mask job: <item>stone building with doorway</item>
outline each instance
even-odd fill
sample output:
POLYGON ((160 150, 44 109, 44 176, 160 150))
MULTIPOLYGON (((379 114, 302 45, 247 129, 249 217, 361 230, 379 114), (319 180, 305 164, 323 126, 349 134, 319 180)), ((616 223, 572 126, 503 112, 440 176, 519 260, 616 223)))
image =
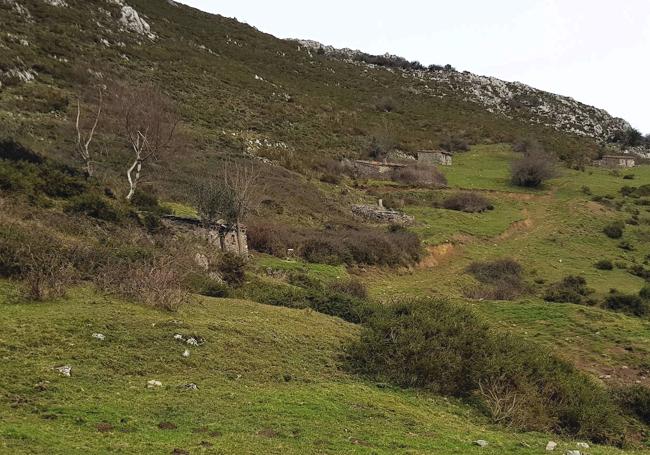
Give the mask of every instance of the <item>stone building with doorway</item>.
POLYGON ((220 251, 246 256, 248 255, 247 232, 245 225, 236 226, 231 224, 219 223, 206 227, 199 219, 195 218, 166 215, 163 219, 164 224, 173 229, 200 237, 206 240, 220 251))
POLYGON ((452 153, 446 151, 440 150, 422 150, 417 152, 417 159, 419 163, 434 165, 440 165, 451 166, 453 161, 453 157, 452 153))
POLYGON ((614 168, 618 167, 623 168, 632 168, 636 166, 636 161, 635 157, 628 155, 606 155, 601 159, 595 163, 600 166, 614 168))
POLYGON ((351 163, 352 164, 355 175, 360 178, 381 179, 390 179, 396 169, 400 169, 407 166, 404 164, 393 163, 385 161, 378 161, 356 160, 351 163))

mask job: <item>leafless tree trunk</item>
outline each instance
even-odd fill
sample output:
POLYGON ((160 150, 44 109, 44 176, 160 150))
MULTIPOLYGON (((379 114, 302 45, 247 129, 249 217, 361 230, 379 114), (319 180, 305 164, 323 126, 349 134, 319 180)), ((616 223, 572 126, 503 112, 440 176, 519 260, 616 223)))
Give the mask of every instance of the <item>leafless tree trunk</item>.
POLYGON ((223 173, 223 177, 207 183, 198 188, 196 196, 198 210, 205 226, 213 225, 220 221, 224 222, 235 229, 238 253, 243 254, 243 247, 240 236, 242 224, 256 205, 259 194, 263 192, 259 184, 259 173, 252 166, 236 165, 225 165, 223 173))
POLYGON ((75 124, 77 133, 76 146, 77 153, 84 162, 84 170, 87 177, 92 177, 94 174, 94 162, 92 158, 90 147, 102 112, 103 100, 101 87, 98 91, 99 93, 99 101, 97 111, 94 122, 87 133, 86 133, 81 125, 81 118, 82 114, 81 109, 81 102, 79 98, 77 100, 77 109, 76 122, 75 124))
POLYGON ((133 197, 142 178, 144 169, 147 163, 163 159, 174 138, 179 121, 173 102, 156 88, 152 86, 142 85, 144 86, 117 86, 115 91, 119 114, 123 120, 122 128, 126 139, 133 154, 133 158, 126 172, 129 189, 126 199, 130 201, 133 197))

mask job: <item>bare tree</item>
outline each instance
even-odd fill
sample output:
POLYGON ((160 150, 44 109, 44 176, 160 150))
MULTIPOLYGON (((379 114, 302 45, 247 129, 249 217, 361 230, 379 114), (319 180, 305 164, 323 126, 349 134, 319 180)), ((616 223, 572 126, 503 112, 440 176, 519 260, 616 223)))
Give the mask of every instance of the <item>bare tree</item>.
POLYGON ((122 126, 127 142, 133 153, 133 160, 127 170, 127 178, 129 185, 129 191, 126 199, 131 200, 141 180, 144 166, 148 163, 162 159, 164 155, 169 149, 177 128, 179 121, 173 102, 156 88, 148 85, 140 86, 119 86, 116 96, 123 122, 122 126))
POLYGON ((77 134, 76 145, 76 151, 78 155, 84 162, 84 170, 87 177, 92 177, 94 173, 94 162, 91 153, 91 144, 93 140, 96 129, 98 125, 102 110, 103 100, 102 89, 98 88, 99 98, 97 111, 94 122, 87 132, 82 125, 82 114, 81 101, 79 97, 77 99, 77 112, 75 125, 77 134))
POLYGON ((225 165, 222 178, 207 182, 197 189, 196 196, 197 208, 204 224, 209 226, 221 221, 235 228, 237 234, 238 250, 241 254, 242 248, 239 236, 241 225, 255 208, 258 201, 258 197, 262 191, 259 185, 259 172, 252 166, 240 165, 225 165))

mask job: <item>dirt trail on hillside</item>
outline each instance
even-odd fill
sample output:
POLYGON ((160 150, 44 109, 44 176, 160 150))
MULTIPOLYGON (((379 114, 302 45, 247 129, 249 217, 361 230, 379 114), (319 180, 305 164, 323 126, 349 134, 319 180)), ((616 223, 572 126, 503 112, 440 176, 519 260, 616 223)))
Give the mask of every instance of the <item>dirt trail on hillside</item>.
POLYGON ((534 223, 527 208, 523 210, 524 219, 517 221, 513 222, 504 232, 497 236, 494 240, 503 241, 511 238, 517 235, 529 230, 534 226, 534 223))
POLYGON ((427 256, 418 264, 418 268, 431 268, 436 267, 456 253, 458 249, 456 245, 450 242, 441 244, 428 246, 426 249, 427 251, 427 256))

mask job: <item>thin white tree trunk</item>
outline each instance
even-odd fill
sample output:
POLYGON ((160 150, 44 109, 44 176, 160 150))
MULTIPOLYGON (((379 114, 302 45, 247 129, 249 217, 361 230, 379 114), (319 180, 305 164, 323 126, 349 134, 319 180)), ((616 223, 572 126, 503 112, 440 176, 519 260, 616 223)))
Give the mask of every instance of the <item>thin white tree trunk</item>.
POLYGON ((131 167, 127 170, 127 176, 130 187, 130 189, 126 199, 130 201, 132 198, 137 188, 137 185, 139 181, 142 166, 142 162, 140 159, 136 159, 131 167), (132 175, 135 170, 135 176, 132 175))

